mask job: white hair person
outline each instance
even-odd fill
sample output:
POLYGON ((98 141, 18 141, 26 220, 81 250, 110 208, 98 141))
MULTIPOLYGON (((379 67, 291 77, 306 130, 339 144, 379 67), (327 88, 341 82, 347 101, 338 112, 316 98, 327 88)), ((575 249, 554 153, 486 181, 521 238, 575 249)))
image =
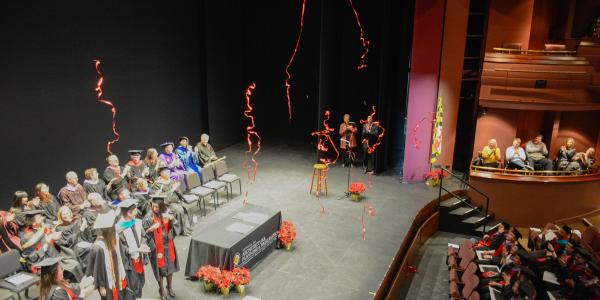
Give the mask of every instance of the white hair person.
POLYGON ((204 133, 205 134, 202 134, 200 138, 201 142, 203 142, 208 143, 209 139, 209 135, 204 133))

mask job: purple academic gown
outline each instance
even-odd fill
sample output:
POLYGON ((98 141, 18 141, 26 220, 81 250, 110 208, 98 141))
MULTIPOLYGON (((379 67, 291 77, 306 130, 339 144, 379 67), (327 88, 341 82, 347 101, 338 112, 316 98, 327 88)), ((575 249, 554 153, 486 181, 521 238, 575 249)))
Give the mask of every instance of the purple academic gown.
POLYGON ((168 154, 166 153, 161 153, 158 158, 171 172, 170 178, 177 181, 181 183, 185 189, 185 179, 186 169, 184 165, 175 153, 168 154))

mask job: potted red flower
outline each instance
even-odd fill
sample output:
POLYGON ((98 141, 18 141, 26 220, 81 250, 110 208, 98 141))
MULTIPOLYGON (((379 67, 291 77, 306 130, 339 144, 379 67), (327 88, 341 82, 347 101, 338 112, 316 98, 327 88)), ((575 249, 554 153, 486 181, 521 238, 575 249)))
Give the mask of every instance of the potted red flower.
POLYGON ((286 249, 286 250, 290 251, 292 247, 292 243, 296 238, 296 230, 294 226, 290 221, 286 220, 284 220, 282 224, 281 228, 278 232, 278 237, 279 239, 286 249))
POLYGON ((220 289, 221 293, 225 296, 229 295, 231 285, 233 276, 231 271, 230 271, 225 270, 221 271, 220 276, 218 280, 217 287, 220 289))
POLYGON ((204 289, 207 292, 211 292, 218 283, 219 283, 221 275, 221 270, 216 267, 208 265, 200 267, 196 275, 200 279, 203 281, 204 289))
POLYGON ((246 268, 240 268, 236 267, 231 271, 232 273, 232 281, 235 287, 236 287, 236 291, 240 294, 244 294, 245 292, 245 286, 249 284, 251 278, 250 274, 250 270, 246 268))
POLYGON ((439 185, 440 181, 440 178, 443 177, 443 170, 441 169, 435 169, 425 174, 426 185, 430 187, 434 187, 439 185))
POLYGON ((364 183, 362 182, 356 182, 352 183, 348 191, 351 195, 351 199, 354 201, 359 201, 362 193, 366 190, 366 187, 364 183))

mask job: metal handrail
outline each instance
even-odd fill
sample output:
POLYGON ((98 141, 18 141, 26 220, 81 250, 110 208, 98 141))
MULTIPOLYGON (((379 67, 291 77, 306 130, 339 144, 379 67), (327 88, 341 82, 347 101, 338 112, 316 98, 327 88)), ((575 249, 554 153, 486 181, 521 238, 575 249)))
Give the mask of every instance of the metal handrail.
POLYGON ((461 201, 462 203, 479 212, 483 213, 478 207, 474 206, 467 202, 463 199, 447 189, 443 187, 444 172, 459 180, 463 185, 476 192, 482 196, 486 199, 486 203, 485 207, 483 229, 482 234, 485 234, 486 232, 487 221, 489 209, 489 204, 490 198, 484 193, 479 190, 473 186, 467 181, 455 174, 451 171, 441 166, 434 166, 434 168, 442 170, 440 178, 440 182, 439 186, 440 186, 438 194, 438 210, 441 203, 442 190, 443 190, 450 194, 461 201))
POLYGON ((593 175, 600 174, 600 171, 594 171, 594 169, 579 170, 569 171, 562 171, 558 170, 546 171, 524 170, 514 169, 498 168, 481 166, 471 165, 471 170, 476 171, 487 171, 496 173, 526 175, 530 176, 535 175, 544 175, 567 176, 578 176, 593 175))
POLYGON ((544 54, 557 54, 570 55, 574 55, 578 52, 570 50, 530 50, 516 49, 508 48, 494 47, 493 50, 500 53, 505 53, 503 52, 512 53, 539 54, 539 53, 544 54))

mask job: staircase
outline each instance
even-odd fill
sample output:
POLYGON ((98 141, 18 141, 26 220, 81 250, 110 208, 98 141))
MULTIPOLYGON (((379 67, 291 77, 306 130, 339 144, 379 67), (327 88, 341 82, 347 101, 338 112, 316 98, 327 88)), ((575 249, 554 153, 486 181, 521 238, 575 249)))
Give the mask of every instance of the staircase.
POLYGON ((440 231, 450 232, 472 236, 480 236, 495 230, 502 221, 495 219, 494 213, 488 211, 489 201, 489 197, 470 185, 467 181, 443 167, 439 167, 445 175, 449 175, 460 181, 468 189, 468 193, 457 193, 446 189, 443 185, 443 178, 440 184, 439 201, 438 208, 440 213, 439 228, 440 231), (481 194, 486 200, 486 205, 484 206, 474 204, 468 194, 472 192, 481 194), (443 191, 453 196, 446 200, 441 200, 443 191))

